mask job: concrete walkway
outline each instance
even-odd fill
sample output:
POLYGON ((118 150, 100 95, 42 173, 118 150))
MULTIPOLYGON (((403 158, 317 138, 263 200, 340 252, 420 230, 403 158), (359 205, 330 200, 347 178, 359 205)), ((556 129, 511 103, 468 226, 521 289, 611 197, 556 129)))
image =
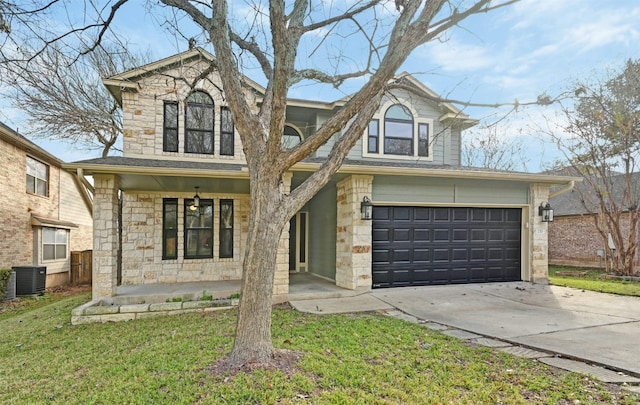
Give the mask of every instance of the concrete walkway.
POLYGON ((293 307, 303 312, 324 313, 371 311, 383 311, 396 316, 410 318, 456 337, 472 339, 479 343, 519 355, 536 358, 553 366, 594 375, 604 381, 640 385, 640 298, 619 296, 554 286, 538 285, 522 282, 508 283, 497 283, 380 289, 353 297, 291 301, 293 307))

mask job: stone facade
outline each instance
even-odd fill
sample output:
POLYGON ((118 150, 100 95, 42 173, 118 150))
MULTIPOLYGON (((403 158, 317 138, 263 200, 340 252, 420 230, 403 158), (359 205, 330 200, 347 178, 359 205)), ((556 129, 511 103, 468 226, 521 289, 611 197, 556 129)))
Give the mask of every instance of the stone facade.
POLYGON ((0 170, 0 189, 3 195, 3 208, 0 212, 0 240, 2 244, 0 251, 0 267, 5 268, 16 266, 30 266, 35 265, 47 267, 47 288, 68 283, 70 266, 70 251, 91 249, 92 219, 89 205, 83 197, 75 180, 71 174, 61 170, 59 161, 35 145, 13 134, 3 132, 5 128, 0 128, 0 170), (56 226, 68 230, 68 245, 66 258, 54 260, 44 260, 42 253, 42 226, 32 224, 32 215, 46 219, 52 223, 59 222, 74 223, 56 226), (26 184, 27 156, 48 166, 48 195, 44 196, 27 192, 26 184))
POLYGON ((530 232, 530 264, 529 281, 536 283, 548 283, 548 223, 543 223, 538 211, 538 207, 542 204, 547 202, 549 197, 549 189, 548 185, 542 185, 534 184, 530 186, 530 210, 529 214, 530 232))
MULTIPOLYGON (((122 96, 123 119, 125 123, 123 137, 123 155, 129 157, 151 157, 171 159, 187 159, 193 161, 203 160, 209 162, 216 161, 245 163, 245 158, 242 148, 240 138, 236 130, 234 138, 234 156, 220 155, 220 138, 217 133, 220 126, 220 108, 227 105, 222 90, 222 84, 218 75, 214 73, 209 75, 206 80, 200 80, 193 89, 188 85, 204 70, 210 66, 204 61, 198 63, 184 64, 157 75, 152 75, 139 79, 136 91, 123 91, 122 96), (201 90, 213 97, 215 122, 214 155, 202 155, 190 153, 184 153, 184 123, 185 101, 189 94, 196 90, 201 90), (164 101, 178 102, 179 137, 178 152, 163 152, 164 101)), ((255 96, 248 90, 245 95, 249 99, 255 101, 255 96)))
POLYGON ((370 289, 372 285, 371 266, 372 262, 371 255, 372 237, 371 220, 361 220, 360 205, 365 196, 370 197, 372 193, 373 176, 361 175, 353 175, 337 183, 337 234, 336 257, 336 285, 345 288, 354 290, 359 288, 370 289))
POLYGON ((118 232, 119 201, 118 203, 119 179, 113 175, 94 175, 94 222, 93 269, 92 282, 93 288, 92 292, 94 300, 111 297, 116 295, 119 241, 118 232))

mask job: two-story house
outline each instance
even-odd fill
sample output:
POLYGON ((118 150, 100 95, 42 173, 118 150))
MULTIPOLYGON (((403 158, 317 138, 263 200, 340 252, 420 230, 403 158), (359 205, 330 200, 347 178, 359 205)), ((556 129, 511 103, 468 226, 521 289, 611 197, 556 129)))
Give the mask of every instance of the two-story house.
POLYGON ((0 210, 0 244, 0 267, 7 268, 18 266, 46 266, 46 287, 52 287, 68 283, 70 268, 70 252, 76 250, 87 250, 92 248, 92 202, 86 188, 81 179, 62 169, 63 162, 4 124, 0 123, 0 187, 2 197, 2 206, 0 210))
MULTIPOLYGON (((407 73, 397 78, 405 84, 384 99, 368 128, 335 177, 297 213, 281 237, 274 294, 288 294, 290 272, 307 272, 329 280, 346 289, 365 289, 400 286, 521 280, 544 281, 547 277, 547 224, 542 222, 538 207, 547 202, 550 186, 568 183, 571 177, 492 171, 460 167, 461 131, 476 123, 453 105, 433 101, 435 94, 407 73), (372 220, 362 219, 361 203, 370 200, 373 206, 372 220)), ((240 279, 249 215, 249 178, 240 138, 235 129, 220 80, 215 71, 199 78, 214 57, 198 48, 104 79, 105 85, 124 109, 124 156, 87 160, 70 164, 69 169, 80 169, 95 179, 94 250, 94 300, 116 296, 118 284, 172 283, 240 279)), ((343 106, 344 99, 330 103, 293 99, 288 101, 284 145, 298 143, 343 106)), ((295 165, 283 185, 292 189, 310 175, 332 148, 331 140, 312 157, 295 165)), ((245 96, 258 108, 264 89, 245 77, 245 96)))

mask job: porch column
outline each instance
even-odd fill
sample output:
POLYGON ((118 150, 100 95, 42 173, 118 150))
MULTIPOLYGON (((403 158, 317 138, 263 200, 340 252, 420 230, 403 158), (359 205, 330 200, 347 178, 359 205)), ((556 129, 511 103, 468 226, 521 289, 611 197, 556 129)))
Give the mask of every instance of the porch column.
POLYGON ((337 183, 337 196, 336 275, 336 286, 353 290, 360 288, 365 289, 371 289, 372 283, 372 260, 371 256, 372 226, 372 220, 361 220, 361 210, 360 205, 365 195, 371 199, 373 176, 361 175, 353 175, 337 183))
POLYGON ((548 284, 548 223, 542 222, 542 218, 538 215, 538 207, 543 203, 547 203, 549 196, 549 185, 532 184, 530 187, 530 213, 529 217, 530 229, 530 249, 529 253, 530 263, 530 268, 529 281, 536 283, 548 284))
POLYGON ((94 175, 94 185, 95 189, 93 215, 93 271, 92 290, 93 300, 97 300, 112 297, 116 294, 117 278, 117 255, 119 247, 118 230, 118 212, 119 206, 118 201, 119 179, 113 175, 94 175))
MULTIPOLYGON (((273 294, 276 295, 288 294, 289 290, 289 226, 285 225, 279 240, 278 246, 276 266, 276 272, 274 277, 273 294)), ((284 193, 289 193, 291 186, 292 173, 286 173, 283 177, 283 181, 281 188, 284 193)))

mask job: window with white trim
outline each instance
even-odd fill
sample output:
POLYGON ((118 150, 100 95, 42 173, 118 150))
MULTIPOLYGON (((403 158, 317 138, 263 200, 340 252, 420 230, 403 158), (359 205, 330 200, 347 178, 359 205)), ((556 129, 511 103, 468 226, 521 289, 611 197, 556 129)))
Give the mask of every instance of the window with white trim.
POLYGON ((26 158, 26 190, 27 192, 43 196, 48 196, 49 170, 49 166, 28 156, 26 158))
POLYGON ((68 230, 66 229, 43 227, 42 230, 42 257, 43 261, 52 260, 59 260, 67 258, 68 238, 68 230))
POLYGON ((363 156, 372 157, 383 157, 391 159, 400 159, 431 158, 430 132, 433 127, 433 120, 416 117, 409 107, 396 103, 385 106, 380 116, 375 116, 370 122, 363 138, 363 156))

